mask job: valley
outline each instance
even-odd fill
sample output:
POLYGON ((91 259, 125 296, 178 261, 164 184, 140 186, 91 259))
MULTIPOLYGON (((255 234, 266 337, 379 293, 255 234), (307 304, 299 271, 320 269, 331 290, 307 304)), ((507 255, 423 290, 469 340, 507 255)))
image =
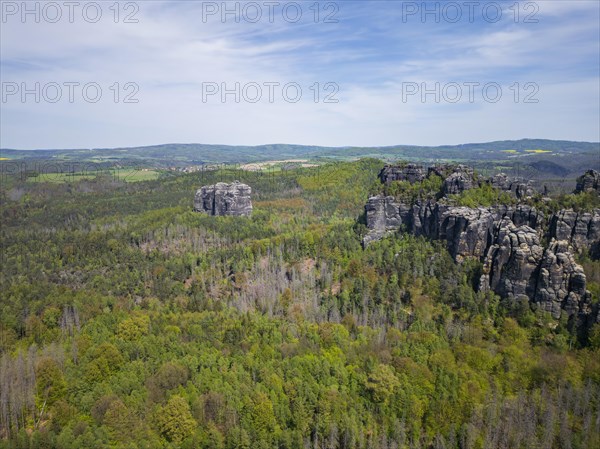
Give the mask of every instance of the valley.
MULTIPOLYGON (((192 448, 277 447, 436 448, 459 443, 464 448, 559 447, 567 440, 576 447, 594 447, 600 440, 597 422, 600 386, 600 324, 596 324, 600 289, 600 264, 593 249, 598 235, 583 231, 583 219, 590 228, 598 200, 594 178, 569 181, 565 194, 553 193, 551 201, 506 177, 488 177, 453 165, 437 169, 445 178, 427 178, 427 169, 405 163, 387 166, 376 158, 262 173, 223 167, 198 173, 176 173, 134 183, 107 176, 44 183, 7 175, 1 189, 0 366, 0 444, 9 447, 173 447, 192 448), (252 208, 248 216, 214 216, 194 211, 194 192, 202 187, 237 181, 250 185, 252 208), (530 295, 529 280, 540 268, 520 264, 523 256, 547 268, 551 299, 541 296, 541 280, 530 295), (518 246, 502 249, 506 238, 518 246)), ((215 199, 202 193, 200 201, 214 211, 215 199)))

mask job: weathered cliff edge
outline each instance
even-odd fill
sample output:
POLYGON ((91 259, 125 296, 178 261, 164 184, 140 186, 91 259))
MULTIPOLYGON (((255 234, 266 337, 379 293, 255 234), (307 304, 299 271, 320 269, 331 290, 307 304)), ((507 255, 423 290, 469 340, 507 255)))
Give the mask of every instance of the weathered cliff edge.
MULTIPOLYGON (((444 241, 452 257, 459 263, 466 258, 475 258, 483 262, 483 272, 479 284, 479 290, 490 290, 504 298, 527 299, 535 306, 549 312, 558 320, 562 313, 588 315, 592 313, 591 296, 586 289, 586 278, 581 266, 576 263, 574 253, 588 251, 593 256, 600 257, 600 208, 584 214, 565 209, 548 217, 526 203, 512 206, 501 205, 475 208, 453 206, 437 200, 417 201, 412 204, 405 204, 390 196, 379 195, 369 198, 365 208, 368 233, 362 242, 366 245, 381 238, 389 232, 403 229, 411 234, 444 241)), ((471 171, 461 166, 425 168, 411 164, 403 167, 386 166, 379 175, 384 183, 393 180, 419 182, 432 175, 444 177, 441 196, 466 190, 486 182, 499 189, 512 192, 518 199, 530 196, 534 191, 531 185, 520 180, 512 180, 502 174, 485 181, 477 180, 471 171)), ((579 179, 577 191, 588 191, 598 188, 598 173, 591 171, 579 179)))
POLYGON ((600 192, 600 172, 593 170, 588 170, 586 173, 578 178, 575 192, 577 193, 593 191, 600 192))
POLYGON ((224 216, 248 216, 252 214, 251 187, 238 181, 229 184, 220 182, 213 185, 204 186, 197 190, 194 200, 194 210, 198 212, 204 212, 211 215, 224 216))

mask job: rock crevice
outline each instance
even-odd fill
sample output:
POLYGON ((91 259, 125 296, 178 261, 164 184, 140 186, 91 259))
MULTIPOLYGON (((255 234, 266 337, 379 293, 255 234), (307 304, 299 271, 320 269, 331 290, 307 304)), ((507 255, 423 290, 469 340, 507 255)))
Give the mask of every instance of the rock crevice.
POLYGON ((238 181, 229 184, 221 182, 213 185, 204 186, 197 190, 194 200, 194 210, 216 216, 248 216, 252 214, 251 187, 238 181))
POLYGON ((600 192, 600 172, 593 170, 588 170, 584 175, 580 176, 577 180, 576 188, 575 192, 578 193, 584 192, 595 191, 600 192))
MULTIPOLYGON (((590 293, 586 289, 586 277, 581 266, 576 263, 574 253, 589 251, 592 257, 598 257, 600 252, 600 209, 580 214, 569 209, 560 211, 547 217, 535 208, 526 204, 496 205, 489 207, 459 207, 434 200, 418 201, 408 205, 392 196, 377 195, 369 198, 365 208, 368 232, 362 243, 367 245, 391 232, 403 229, 412 234, 443 241, 454 260, 459 263, 468 258, 474 258, 483 262, 483 272, 479 284, 480 290, 490 290, 504 298, 529 301, 532 305, 550 313, 558 320, 563 312, 569 315, 592 313, 590 293)), ((459 193, 474 186, 476 182, 472 172, 461 165, 452 169, 437 166, 426 170, 421 166, 408 165, 400 167, 386 166, 380 174, 382 182, 400 181, 419 182, 433 174, 443 177, 442 195, 459 193)), ((533 194, 530 183, 510 179, 501 173, 486 181, 499 189, 513 192, 518 199, 533 194)), ((583 192, 595 185, 594 175, 589 172, 580 178, 583 192)))

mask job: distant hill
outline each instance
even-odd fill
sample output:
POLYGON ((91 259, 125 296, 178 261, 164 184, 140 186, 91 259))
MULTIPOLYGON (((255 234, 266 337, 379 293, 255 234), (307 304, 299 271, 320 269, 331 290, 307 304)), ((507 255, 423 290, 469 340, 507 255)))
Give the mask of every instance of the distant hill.
POLYGON ((0 149, 0 158, 25 160, 48 160, 70 162, 117 163, 124 165, 150 165, 156 167, 166 167, 221 163, 242 163, 303 158, 312 160, 321 159, 346 160, 372 156, 384 160, 407 160, 427 162, 450 161, 492 165, 499 162, 531 167, 534 171, 547 175, 564 176, 592 167, 600 168, 600 143, 534 139, 523 139, 480 143, 470 143, 458 145, 428 146, 400 145, 380 147, 334 147, 276 144, 253 146, 241 146, 198 144, 165 144, 141 147, 119 148, 20 150, 12 149, 0 149))
POLYGON ((564 167, 554 162, 546 160, 541 160, 529 164, 534 168, 540 171, 552 175, 559 176, 566 176, 569 171, 564 167))

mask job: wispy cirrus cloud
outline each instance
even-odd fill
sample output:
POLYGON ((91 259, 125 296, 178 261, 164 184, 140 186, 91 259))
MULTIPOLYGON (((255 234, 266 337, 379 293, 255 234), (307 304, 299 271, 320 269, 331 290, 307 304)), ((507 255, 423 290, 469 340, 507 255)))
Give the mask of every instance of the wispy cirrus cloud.
POLYGON ((15 101, 15 95, 1 105, 0 146, 22 148, 127 146, 172 142, 255 144, 278 142, 331 145, 435 144, 528 137, 541 137, 581 140, 600 140, 600 95, 598 91, 600 58, 598 1, 536 1, 535 23, 523 23, 528 2, 519 2, 520 18, 515 20, 512 2, 502 2, 503 18, 493 23, 475 13, 475 21, 423 20, 419 14, 407 16, 400 2, 337 2, 333 23, 322 23, 327 2, 321 2, 319 22, 307 3, 303 3, 303 17, 295 24, 276 14, 273 21, 220 20, 218 15, 202 20, 206 2, 139 2, 138 23, 115 23, 111 19, 91 24, 84 20, 56 23, 9 20, 1 25, 1 80, 31 86, 35 83, 96 82, 103 88, 103 100, 93 104, 78 98, 75 102, 15 101), (494 103, 482 100, 480 91, 475 102, 469 102, 465 93, 457 103, 414 95, 404 102, 406 83, 426 83, 429 89, 437 83, 496 82, 503 88, 502 101, 494 103), (229 94, 223 104, 217 94, 210 101, 203 102, 202 90, 205 83, 223 83, 231 90, 236 84, 258 83, 263 89, 262 99, 254 104, 229 94), (511 88, 517 81, 521 90, 526 82, 537 83, 539 103, 523 103, 524 90, 516 102, 511 88), (302 87, 301 99, 293 104, 282 97, 281 86, 293 82, 302 87), (125 82, 137 83, 139 103, 127 104, 122 102, 125 82), (278 83, 275 101, 269 102, 265 83, 278 83), (334 91, 323 89, 327 82, 336 83, 335 104, 323 100, 334 91), (119 82, 119 101, 115 102, 110 87, 119 82))

